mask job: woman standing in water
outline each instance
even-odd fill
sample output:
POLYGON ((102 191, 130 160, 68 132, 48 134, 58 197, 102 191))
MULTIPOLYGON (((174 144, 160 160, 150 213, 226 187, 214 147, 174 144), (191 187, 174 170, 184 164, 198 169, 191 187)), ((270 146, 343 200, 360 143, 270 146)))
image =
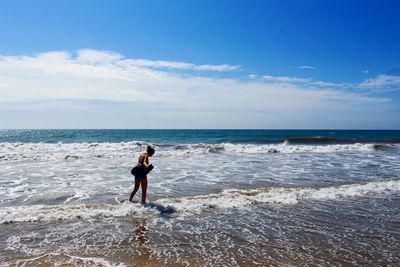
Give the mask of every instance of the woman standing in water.
POLYGON ((130 195, 129 199, 132 203, 132 200, 138 190, 140 185, 141 185, 142 189, 142 199, 141 204, 145 204, 146 200, 147 186, 147 174, 153 169, 153 165, 149 163, 149 157, 153 156, 155 152, 154 148, 150 146, 147 146, 147 152, 140 155, 138 159, 138 163, 136 167, 132 170, 132 174, 136 175, 135 176, 135 184, 134 189, 130 195))

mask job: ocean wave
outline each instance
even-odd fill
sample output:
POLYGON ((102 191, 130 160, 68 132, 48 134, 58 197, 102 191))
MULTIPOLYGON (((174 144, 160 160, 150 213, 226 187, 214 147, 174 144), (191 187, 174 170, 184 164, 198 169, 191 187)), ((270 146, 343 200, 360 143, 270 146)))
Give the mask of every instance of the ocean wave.
POLYGON ((56 205, 52 206, 40 205, 5 207, 0 207, 0 224, 16 222, 48 221, 77 219, 88 220, 101 217, 124 217, 130 215, 159 214, 160 210, 153 207, 171 207, 175 212, 188 214, 199 213, 209 210, 226 210, 233 209, 248 208, 256 204, 278 204, 293 205, 303 201, 312 200, 318 201, 333 200, 339 200, 345 198, 367 197, 372 195, 387 194, 395 193, 400 191, 400 180, 390 180, 386 181, 371 182, 363 184, 352 184, 320 188, 260 188, 249 190, 226 189, 219 193, 189 197, 159 199, 150 206, 144 206, 127 202, 116 205, 108 204, 84 205, 56 205))
POLYGON ((355 139, 357 138, 352 139, 348 138, 338 138, 322 136, 311 136, 309 137, 291 137, 286 139, 287 142, 295 144, 338 144, 345 143, 349 144, 354 143, 361 143, 365 141, 366 140, 360 139, 355 139))
POLYGON ((396 149, 398 147, 397 145, 389 144, 373 144, 373 146, 374 150, 381 151, 396 149))
POLYGON ((359 143, 353 144, 320 145, 292 145, 286 142, 279 144, 260 145, 248 144, 234 144, 230 143, 212 144, 192 144, 178 145, 174 147, 174 150, 168 150, 159 152, 163 155, 174 155, 196 153, 242 153, 246 154, 267 153, 308 153, 306 152, 315 153, 330 153, 356 151, 369 151, 371 152, 377 149, 376 144, 363 144, 359 143))
POLYGON ((235 145, 227 144, 227 149, 235 152, 238 151, 242 151, 246 153, 274 153, 278 152, 283 153, 309 152, 322 153, 342 152, 349 151, 372 151, 372 144, 360 144, 360 143, 345 145, 291 145, 285 142, 286 143, 275 145, 264 145, 260 146, 248 145, 235 145))
POLYGON ((360 197, 364 197, 376 194, 392 193, 400 191, 400 180, 391 180, 379 182, 371 182, 364 184, 352 184, 321 188, 260 188, 252 190, 244 190, 228 189, 221 192, 222 193, 200 196, 179 198, 175 199, 160 199, 158 203, 171 205, 179 212, 199 212, 203 210, 214 209, 228 209, 245 207, 257 204, 267 204, 271 203, 288 204, 296 204, 302 201, 309 200, 338 200, 343 198, 360 197))
POLYGON ((11 161, 29 160, 33 161, 44 160, 65 160, 69 161, 74 160, 111 158, 133 156, 132 153, 138 153, 144 150, 149 143, 141 141, 130 141, 132 142, 109 143, 0 143, 0 162, 11 161))
POLYGON ((16 222, 52 221, 61 220, 67 220, 78 219, 87 220, 100 217, 123 217, 132 214, 142 215, 146 213, 156 213, 156 210, 150 210, 139 204, 127 203, 123 203, 119 205, 107 204, 67 205, 36 205, 26 206, 4 207, 0 207, 0 224, 16 222))
POLYGON ((319 136, 306 136, 304 137, 290 137, 285 139, 284 141, 286 141, 292 144, 345 144, 364 143, 364 144, 368 143, 372 143, 393 144, 399 143, 400 139, 396 138, 389 139, 385 139, 363 138, 341 138, 337 137, 319 136))
MULTIPOLYGON (((64 160, 69 161, 91 159, 100 159, 137 157, 138 153, 143 152, 149 143, 138 141, 131 142, 109 143, 69 143, 65 144, 61 143, 54 144, 48 143, 0 143, 0 162, 31 160, 29 161, 48 160, 64 160)), ((363 144, 359 143, 351 144, 335 144, 315 145, 291 144, 288 142, 277 144, 266 144, 262 145, 250 144, 240 144, 226 143, 210 144, 206 143, 166 145, 164 144, 152 144, 156 149, 156 155, 160 157, 178 156, 188 154, 211 153, 215 154, 226 153, 247 154, 266 153, 332 153, 366 151, 366 152, 383 151, 394 149, 398 149, 400 145, 396 144, 363 144)))

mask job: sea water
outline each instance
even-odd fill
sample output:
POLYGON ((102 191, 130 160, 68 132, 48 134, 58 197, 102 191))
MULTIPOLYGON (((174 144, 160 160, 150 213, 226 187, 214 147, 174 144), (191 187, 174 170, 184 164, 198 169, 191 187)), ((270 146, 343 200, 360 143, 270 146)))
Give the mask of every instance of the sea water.
POLYGON ((190 265, 196 266, 311 265, 321 266, 332 265, 368 265, 399 266, 400 259, 400 131, 274 130, 2 130, 0 136, 0 265, 36 266, 41 264, 83 266, 190 265), (126 202, 135 181, 129 170, 136 164, 138 155, 146 150, 147 145, 155 146, 156 153, 150 160, 155 167, 148 177, 148 206, 139 205, 140 191, 135 198, 135 203, 126 202))

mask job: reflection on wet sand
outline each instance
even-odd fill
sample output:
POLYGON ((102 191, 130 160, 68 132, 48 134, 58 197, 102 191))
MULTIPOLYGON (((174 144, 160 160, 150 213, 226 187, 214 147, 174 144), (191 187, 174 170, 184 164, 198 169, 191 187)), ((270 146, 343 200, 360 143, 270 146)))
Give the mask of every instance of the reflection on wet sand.
POLYGON ((148 224, 147 219, 139 219, 135 218, 132 222, 133 227, 132 238, 131 237, 132 245, 131 243, 132 248, 136 250, 132 255, 134 257, 129 260, 130 263, 134 265, 147 265, 155 262, 151 259, 152 253, 149 243, 148 230, 148 224), (139 255, 139 257, 135 256, 134 255, 139 255))
POLYGON ((139 220, 134 220, 134 230, 133 232, 134 240, 136 240, 139 245, 144 246, 148 242, 147 233, 148 230, 147 219, 137 219, 139 220))

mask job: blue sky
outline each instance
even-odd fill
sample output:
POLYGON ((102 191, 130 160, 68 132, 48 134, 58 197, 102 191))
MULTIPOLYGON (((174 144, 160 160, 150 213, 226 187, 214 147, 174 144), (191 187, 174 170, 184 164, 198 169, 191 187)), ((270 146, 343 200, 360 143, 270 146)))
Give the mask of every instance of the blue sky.
POLYGON ((398 1, 163 1, 0 1, 0 128, 319 128, 400 129, 400 21, 398 1))

